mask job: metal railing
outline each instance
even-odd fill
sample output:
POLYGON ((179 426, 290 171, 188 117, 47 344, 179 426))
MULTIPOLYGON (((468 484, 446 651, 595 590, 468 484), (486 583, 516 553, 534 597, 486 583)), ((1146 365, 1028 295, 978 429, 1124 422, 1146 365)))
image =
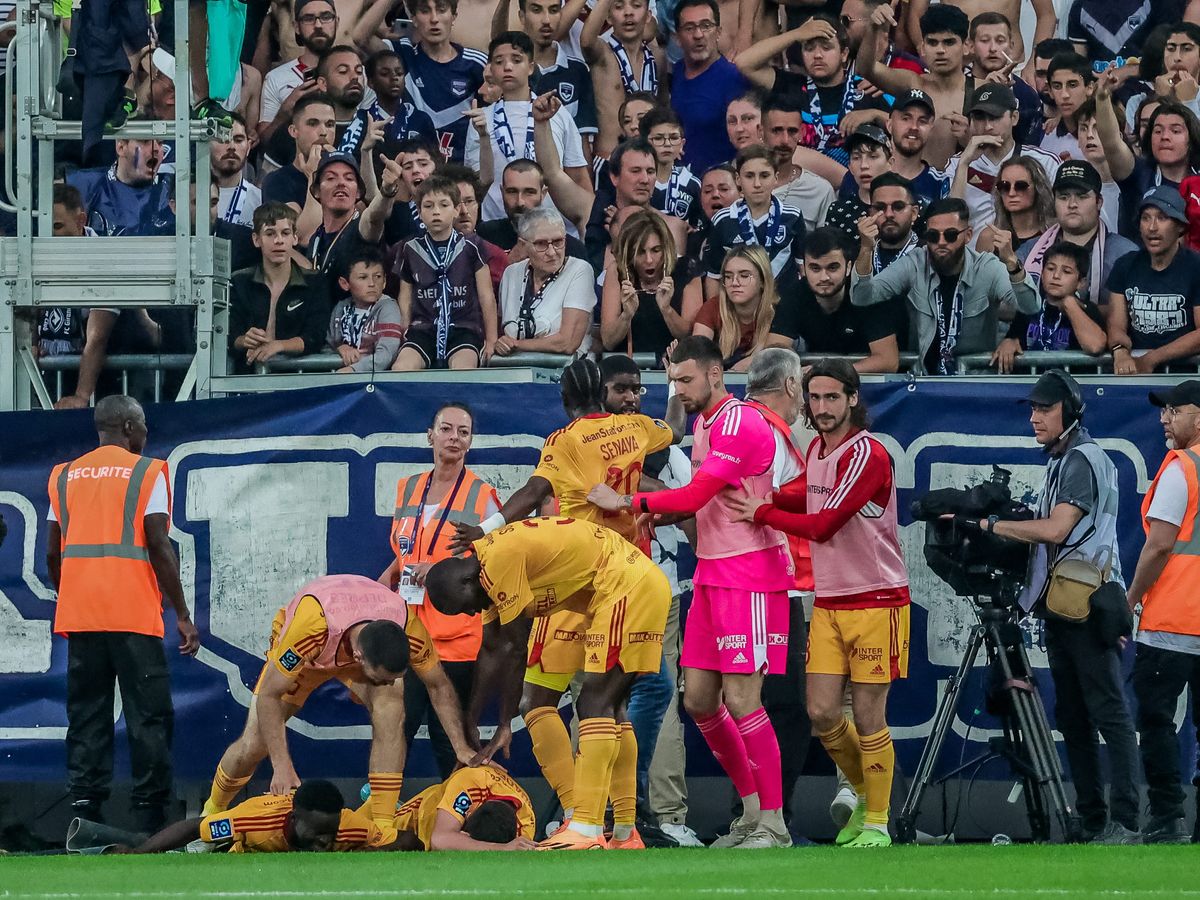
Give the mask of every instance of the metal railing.
MULTIPOLYGON (((187 398, 187 394, 181 391, 171 398, 165 398, 163 393, 166 374, 172 372, 186 372, 191 369, 195 357, 187 354, 114 354, 106 358, 105 372, 116 372, 120 380, 122 393, 129 394, 132 385, 144 380, 148 382, 153 402, 160 402, 164 399, 182 400, 187 398)), ((64 396, 64 374, 80 369, 81 356, 63 355, 39 358, 36 365, 51 381, 46 399, 55 402, 64 396)), ((186 377, 182 387, 188 387, 186 377)))

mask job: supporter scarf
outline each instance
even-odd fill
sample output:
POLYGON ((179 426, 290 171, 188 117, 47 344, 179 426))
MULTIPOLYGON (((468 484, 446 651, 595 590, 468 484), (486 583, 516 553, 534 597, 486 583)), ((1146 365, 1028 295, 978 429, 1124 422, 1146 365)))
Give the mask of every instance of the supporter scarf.
POLYGON ((807 80, 806 90, 809 98, 808 112, 801 114, 805 127, 801 142, 805 146, 821 151, 828 149, 833 141, 840 136, 839 125, 844 116, 853 110, 855 103, 863 97, 856 85, 858 77, 847 71, 841 108, 836 114, 823 114, 819 88, 811 76, 807 80))
POLYGON ((565 268, 565 257, 564 262, 558 270, 550 275, 536 292, 533 291, 532 266, 527 264, 523 285, 522 300, 517 319, 518 339, 528 339, 536 336, 536 327, 534 319, 534 311, 540 303, 547 289, 559 276, 565 268))
MULTIPOLYGON (((906 255, 919 244, 919 240, 915 229, 910 232, 909 239, 892 261, 893 263, 906 255)), ((872 274, 877 276, 885 267, 880 260, 880 245, 877 240, 872 252, 872 274)))
MULTIPOLYGON (((505 102, 502 98, 494 104, 492 110, 492 131, 496 145, 506 160, 510 162, 518 158, 518 154, 511 125, 508 119, 505 108, 505 102)), ((531 159, 535 158, 534 147, 534 118, 531 108, 527 117, 526 135, 523 150, 524 158, 531 159)))
POLYGON ((1059 351, 1069 349, 1070 341, 1070 329, 1062 329, 1066 314, 1060 307, 1054 323, 1047 326, 1047 314, 1050 308, 1043 298, 1042 309, 1037 319, 1030 322, 1026 336, 1026 349, 1033 351, 1059 351))
POLYGON ((246 182, 244 177, 233 191, 226 213, 222 217, 223 221, 233 224, 238 224, 240 220, 242 205, 246 195, 246 182))
POLYGON ((686 218, 686 211, 681 216, 675 209, 678 200, 688 200, 687 206, 690 210, 690 198, 680 188, 684 167, 677 165, 673 169, 667 184, 664 203, 664 213, 682 218, 686 218))
MULTIPOLYGON (((1108 230, 1102 219, 1092 244, 1091 262, 1089 273, 1089 291, 1088 300, 1099 305, 1102 289, 1103 261, 1108 230)), ((1024 264, 1025 270, 1036 279, 1040 281, 1045 255, 1049 248, 1059 241, 1061 234, 1061 226, 1055 225, 1049 228, 1035 243, 1024 264)))
POLYGON ((627 95, 633 93, 641 91, 657 93, 658 89, 658 78, 654 56, 647 42, 642 43, 643 61, 643 69, 640 81, 634 78, 630 61, 624 47, 614 35, 610 34, 605 40, 615 56, 624 91, 627 95))
POLYGON ((364 344, 371 326, 371 309, 360 313, 352 302, 347 302, 338 319, 337 329, 343 343, 360 350, 366 349, 364 344))
POLYGON ((739 228, 744 243, 748 245, 762 245, 769 255, 772 248, 783 243, 786 239, 786 228, 782 220, 780 200, 772 196, 770 209, 764 226, 764 240, 760 242, 751 219, 748 205, 744 199, 736 201, 735 205, 739 228))
POLYGON ((935 312, 939 345, 939 354, 937 375, 952 375, 957 373, 957 362, 954 352, 962 323, 964 294, 961 275, 952 298, 949 318, 946 315, 940 289, 935 292, 935 312))
POLYGON ((435 272, 439 285, 438 315, 436 322, 436 356, 438 360, 446 360, 448 347, 448 335, 451 324, 452 289, 448 277, 448 268, 457 255, 458 247, 463 238, 456 230, 452 232, 449 240, 441 254, 432 239, 427 234, 423 239, 424 245, 431 261, 435 263, 435 272))

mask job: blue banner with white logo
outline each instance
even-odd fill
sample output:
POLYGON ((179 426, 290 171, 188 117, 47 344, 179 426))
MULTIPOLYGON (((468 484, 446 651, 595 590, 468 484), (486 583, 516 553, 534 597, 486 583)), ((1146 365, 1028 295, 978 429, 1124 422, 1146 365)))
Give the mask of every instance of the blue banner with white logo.
MULTIPOLYGON (((175 649, 173 615, 167 614, 167 648, 176 708, 175 760, 180 779, 209 779, 223 750, 241 732, 274 614, 307 579, 331 572, 377 576, 390 563, 389 530, 397 480, 431 465, 426 429, 436 408, 446 400, 466 400, 476 412, 476 433, 468 464, 506 496, 525 482, 545 436, 566 423, 556 384, 390 384, 334 386, 148 408, 149 455, 169 459, 173 493, 172 537, 179 550, 184 589, 203 637, 198 658, 181 658, 175 649)), ((1014 494, 1033 503, 1045 461, 1028 424, 1027 384, 962 380, 872 384, 863 389, 873 426, 894 458, 902 534, 914 597, 909 677, 893 689, 888 716, 904 768, 913 770, 945 681, 959 663, 974 616, 971 601, 957 597, 926 568, 922 553, 924 526, 911 520, 910 502, 930 489, 978 483, 999 463, 1013 471, 1014 494)), ((35 412, 0 416, 0 507, 9 528, 0 561, 0 781, 62 781, 65 773, 65 640, 50 634, 55 602, 45 566, 47 482, 52 466, 95 447, 89 412, 35 412)), ((1122 568, 1131 577, 1142 542, 1138 505, 1164 454, 1163 432, 1144 388, 1095 383, 1085 387, 1086 425, 1115 462, 1120 478, 1122 568)), ((365 711, 336 683, 318 691, 293 721, 288 738, 300 774, 357 777, 366 772, 369 732, 365 711)), ((983 666, 974 675, 942 763, 946 769, 978 751, 999 725, 982 710, 983 666)), ((1053 722, 1053 692, 1036 628, 1027 642, 1053 722)), ((715 775, 716 765, 693 731, 689 738, 689 772, 715 775)), ((406 774, 417 778, 435 773, 426 741, 416 741, 406 774)), ((518 776, 536 772, 527 737, 517 734, 511 768, 518 776)), ((643 411, 659 416, 665 406, 665 387, 653 386, 643 400, 643 411)), ((117 779, 128 770, 119 702, 117 779)), ((829 764, 815 742, 809 768, 826 769, 829 764)), ((1006 771, 999 764, 984 770, 981 777, 1000 777, 1006 771)))

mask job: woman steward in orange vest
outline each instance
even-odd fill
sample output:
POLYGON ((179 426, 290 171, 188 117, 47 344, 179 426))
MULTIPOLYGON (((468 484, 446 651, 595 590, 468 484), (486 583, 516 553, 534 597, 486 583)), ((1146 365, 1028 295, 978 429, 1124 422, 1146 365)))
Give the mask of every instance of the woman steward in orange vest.
MULTIPOLYGON (((452 555, 449 546, 457 524, 477 525, 501 508, 495 489, 465 467, 465 458, 473 439, 474 416, 465 404, 450 401, 438 410, 427 433, 434 456, 433 470, 399 480, 395 512, 390 541, 396 558, 379 580, 396 588, 429 632, 443 666, 465 706, 469 697, 483 629, 477 616, 445 616, 428 603, 423 585, 425 571, 433 564, 452 555)), ((457 758, 437 716, 430 714, 430 701, 423 685, 418 679, 405 679, 406 739, 410 743, 423 722, 428 725, 431 745, 443 779, 448 778, 457 764, 457 758)))
POLYGON ((108 797, 112 775, 114 685, 119 682, 131 751, 134 824, 138 830, 154 831, 163 825, 172 789, 171 749, 173 710, 163 639, 162 601, 165 595, 175 610, 182 654, 195 655, 200 641, 184 600, 176 556, 167 536, 170 518, 169 476, 165 462, 140 455, 148 436, 144 413, 137 401, 127 396, 109 396, 97 403, 94 416, 100 447, 75 460, 55 466, 48 484, 50 502, 47 561, 51 581, 58 591, 54 631, 68 639, 67 686, 67 752, 68 786, 75 815, 102 822, 101 806, 108 797))

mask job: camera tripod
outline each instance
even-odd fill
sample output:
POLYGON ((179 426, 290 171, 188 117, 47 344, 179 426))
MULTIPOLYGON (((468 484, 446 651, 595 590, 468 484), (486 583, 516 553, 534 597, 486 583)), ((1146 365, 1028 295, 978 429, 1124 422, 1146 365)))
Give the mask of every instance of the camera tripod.
POLYGON ((1009 610, 984 598, 974 598, 980 621, 972 627, 964 656, 955 675, 949 680, 934 717, 932 732, 925 745, 897 823, 898 840, 906 844, 916 837, 915 823, 926 787, 942 783, 995 758, 1004 758, 1022 781, 1024 799, 1034 841, 1045 842, 1051 838, 1051 812, 1068 842, 1078 838, 1079 822, 1064 788, 1060 763, 1044 708, 1026 655, 1022 631, 1009 610), (995 694, 1003 705, 998 715, 1003 725, 1003 737, 990 741, 987 751, 938 778, 933 772, 953 723, 964 684, 972 670, 981 648, 985 648, 988 662, 997 668, 1001 678, 995 694))

